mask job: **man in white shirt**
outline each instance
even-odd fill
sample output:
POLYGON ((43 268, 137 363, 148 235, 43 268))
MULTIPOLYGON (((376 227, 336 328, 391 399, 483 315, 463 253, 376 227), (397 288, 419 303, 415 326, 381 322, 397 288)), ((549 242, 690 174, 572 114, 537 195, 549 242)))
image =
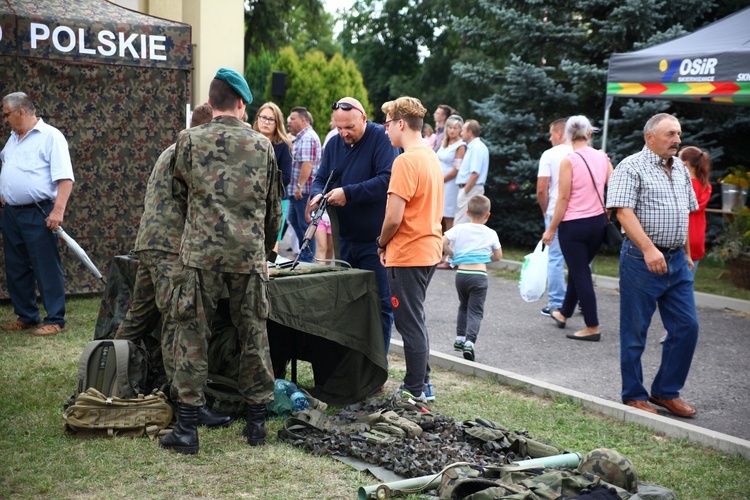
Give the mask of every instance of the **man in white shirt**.
MULTIPOLYGON (((553 147, 545 151, 540 158, 537 181, 537 197, 544 216, 546 230, 554 213, 558 192, 559 171, 561 161, 568 154, 573 152, 570 142, 565 139, 564 134, 566 119, 562 118, 551 122, 549 129, 549 140, 553 147)), ((556 231, 554 239, 548 250, 549 257, 548 272, 548 305, 541 310, 542 315, 550 316, 551 309, 559 309, 562 305, 566 292, 566 287, 564 271, 564 261, 556 231)))
POLYGON ((65 291, 57 235, 53 232, 61 225, 74 181, 73 169, 67 142, 62 133, 36 116, 36 106, 25 93, 16 92, 3 97, 2 104, 4 120, 10 125, 12 133, 0 155, 0 202, 3 206, 2 223, 3 244, 8 290, 18 320, 1 326, 4 331, 17 331, 33 328, 34 335, 54 335, 65 328, 65 291), (43 325, 38 326, 41 320, 37 299, 37 284, 47 316, 43 325), (45 214, 39 212, 39 206, 45 214))
POLYGON ((454 220, 454 225, 467 222, 470 220, 466 212, 469 200, 472 196, 484 194, 484 185, 487 178, 489 166, 489 152, 487 147, 480 138, 481 127, 476 120, 467 120, 462 129, 461 138, 467 145, 467 150, 460 168, 456 176, 456 183, 459 189, 458 194, 456 212, 454 220))

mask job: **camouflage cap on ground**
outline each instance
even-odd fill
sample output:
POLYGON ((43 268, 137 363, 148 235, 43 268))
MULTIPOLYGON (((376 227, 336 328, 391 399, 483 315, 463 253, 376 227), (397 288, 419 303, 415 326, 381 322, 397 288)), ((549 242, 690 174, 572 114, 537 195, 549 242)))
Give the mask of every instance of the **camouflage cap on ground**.
POLYGON ((596 475, 606 482, 624 489, 633 494, 638 493, 638 481, 636 469, 629 459, 615 450, 603 448, 598 448, 590 452, 583 457, 578 467, 578 471, 591 473, 596 475))
POLYGON ((244 100, 246 105, 253 103, 253 97, 248 85, 244 77, 234 70, 226 68, 220 68, 216 73, 215 78, 222 80, 229 84, 236 93, 244 100))

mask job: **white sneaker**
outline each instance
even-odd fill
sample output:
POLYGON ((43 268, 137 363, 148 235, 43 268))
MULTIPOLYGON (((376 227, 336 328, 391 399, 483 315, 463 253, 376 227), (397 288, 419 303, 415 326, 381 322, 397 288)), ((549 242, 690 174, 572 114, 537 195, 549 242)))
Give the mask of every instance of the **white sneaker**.
POLYGON ((428 383, 427 385, 426 383, 427 389, 424 394, 425 394, 426 401, 430 402, 435 400, 435 397, 432 383, 428 383))
POLYGON ((427 403, 428 401, 427 397, 424 391, 420 392, 420 395, 416 396, 402 387, 397 391, 396 396, 398 397, 407 398, 411 399, 415 401, 419 401, 423 403, 427 403))

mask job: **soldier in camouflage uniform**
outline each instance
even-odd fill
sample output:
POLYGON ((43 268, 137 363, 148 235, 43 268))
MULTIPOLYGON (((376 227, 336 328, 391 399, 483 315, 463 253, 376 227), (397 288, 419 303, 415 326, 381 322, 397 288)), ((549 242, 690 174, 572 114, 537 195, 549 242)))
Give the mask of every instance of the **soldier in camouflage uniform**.
POLYGON ((187 215, 180 252, 180 261, 185 267, 173 283, 169 315, 176 321, 174 358, 175 368, 172 389, 178 400, 179 421, 173 432, 160 440, 162 447, 189 454, 198 452, 197 416, 199 408, 205 404, 204 389, 208 373, 208 343, 210 336, 210 323, 223 290, 228 290, 231 318, 238 332, 241 351, 239 366, 238 389, 248 403, 247 424, 243 432, 250 446, 265 444, 266 404, 273 400, 274 383, 266 325, 269 311, 267 253, 273 249, 281 220, 281 181, 272 146, 268 139, 244 125, 241 119, 253 97, 244 78, 235 71, 221 68, 209 87, 209 103, 214 109, 214 121, 204 126, 183 131, 177 141, 173 164, 173 196, 187 215))
MULTIPOLYGON (((135 279, 131 305, 114 338, 128 340, 138 343, 155 330, 161 316, 163 325, 159 333, 162 360, 167 380, 171 382, 174 370, 173 365, 174 322, 169 320, 168 305, 172 281, 183 268, 178 261, 180 242, 184 226, 185 217, 172 197, 172 173, 169 167, 176 147, 174 143, 160 155, 151 173, 146 190, 144 209, 134 247, 140 261, 135 279)), ((228 426, 232 419, 228 416, 215 414, 205 405, 199 410, 198 423, 209 427, 228 426)), ((190 126, 195 127, 210 122, 213 117, 211 106, 204 104, 194 109, 190 126)))

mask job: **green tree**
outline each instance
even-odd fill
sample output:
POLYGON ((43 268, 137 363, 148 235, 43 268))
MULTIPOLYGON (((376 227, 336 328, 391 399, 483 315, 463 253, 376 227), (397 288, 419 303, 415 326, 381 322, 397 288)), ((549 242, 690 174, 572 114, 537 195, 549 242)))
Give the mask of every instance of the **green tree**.
POLYGON ((273 101, 287 114, 289 109, 295 105, 290 103, 300 102, 297 100, 296 89, 299 86, 296 80, 301 71, 301 61, 296 51, 291 47, 285 47, 279 51, 279 55, 267 77, 267 81, 265 89, 265 97, 266 101, 273 101), (271 96, 271 88, 272 70, 286 73, 286 93, 282 96, 271 96))
POLYGON ((328 132, 332 103, 345 96, 354 97, 361 101, 366 110, 372 109, 361 75, 352 61, 345 59, 338 53, 328 60, 321 51, 308 51, 301 58, 292 47, 286 47, 280 51, 278 59, 272 67, 272 71, 282 71, 286 73, 286 94, 281 97, 270 96, 270 75, 267 82, 265 99, 277 103, 286 116, 294 106, 305 106, 313 116, 315 130, 323 138, 328 132))
POLYGON ((300 54, 310 50, 320 50, 329 57, 339 50, 333 38, 333 18, 324 8, 321 0, 246 0, 245 5, 245 23, 246 27, 244 45, 245 57, 258 54, 264 49, 274 53, 291 44, 300 54))
POLYGON ((248 112, 252 116, 265 101, 262 90, 266 88, 266 83, 271 77, 271 67, 278 57, 280 48, 290 46, 300 55, 312 50, 322 51, 328 58, 339 52, 339 47, 333 38, 332 28, 334 24, 333 17, 324 10, 321 0, 254 0, 245 2, 245 74, 251 89, 258 89, 257 96, 248 112))
MULTIPOLYGON (((465 118, 472 118, 473 109, 469 101, 473 99, 478 100, 497 91, 497 87, 489 80, 463 78, 451 69, 454 64, 461 63, 479 64, 486 59, 486 55, 474 45, 466 43, 466 37, 450 27, 457 17, 472 16, 478 12, 478 0, 459 2, 448 0, 435 0, 430 2, 421 2, 414 4, 414 8, 427 10, 423 17, 428 24, 433 34, 431 41, 425 41, 427 47, 421 52, 424 56, 416 74, 406 78, 394 78, 393 85, 394 95, 413 95, 420 98, 429 111, 426 121, 433 123, 432 112, 441 104, 447 104, 453 107, 465 118)), ((494 57, 508 59, 509 53, 496 53, 494 57)))
POLYGON ((252 103, 247 111, 250 120, 252 120, 256 112, 266 100, 265 92, 271 72, 271 68, 278 58, 278 54, 271 52, 263 47, 257 54, 248 56, 245 68, 245 77, 252 92, 254 98, 252 103))
MULTIPOLYGON (((375 119, 380 122, 383 118, 379 106, 383 103, 406 93, 419 97, 415 91, 414 81, 422 75, 421 64, 428 55, 429 47, 435 45, 436 37, 435 33, 441 22, 445 23, 447 20, 444 14, 438 19, 435 15, 435 7, 428 2, 416 2, 408 0, 358 0, 344 17, 344 26, 341 37, 344 53, 355 59, 368 88, 370 97, 375 106, 375 119)), ((444 74, 449 76, 449 66, 445 66, 444 74)))

